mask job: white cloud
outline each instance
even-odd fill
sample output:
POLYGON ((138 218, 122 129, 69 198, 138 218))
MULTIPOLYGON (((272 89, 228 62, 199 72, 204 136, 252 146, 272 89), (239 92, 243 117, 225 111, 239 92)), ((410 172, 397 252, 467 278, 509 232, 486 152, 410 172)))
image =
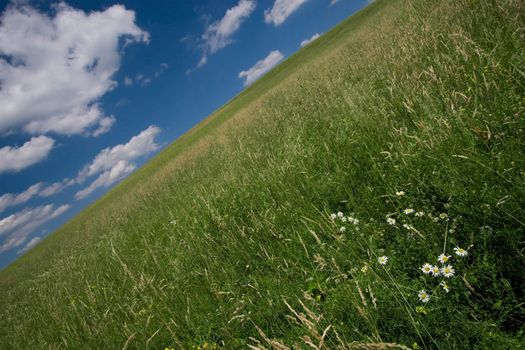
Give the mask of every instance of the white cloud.
POLYGON ((68 205, 64 205, 57 207, 53 204, 49 204, 47 205, 25 209, 2 219, 0 219, 0 238, 5 237, 0 245, 0 253, 19 246, 23 244, 26 240, 28 235, 30 234, 40 226, 49 221, 56 218, 66 212, 71 207, 68 205))
POLYGON ((46 158, 49 153, 52 149, 54 145, 54 140, 45 136, 40 136, 36 137, 33 137, 21 146, 17 147, 6 146, 0 149, 0 174, 6 172, 17 172, 34 164, 46 158))
POLYGON ((41 237, 35 237, 29 241, 25 246, 25 247, 17 251, 17 254, 22 254, 26 252, 35 246, 41 241, 41 237))
POLYGON ((135 13, 120 5, 114 5, 103 11, 86 13, 61 3, 55 6, 55 15, 51 17, 26 5, 9 5, 0 18, 0 79, 1 83, 0 98, 0 133, 20 128, 29 133, 38 134, 52 132, 69 135, 80 134, 97 136, 108 130, 114 122, 114 117, 105 115, 97 102, 103 95, 116 87, 117 83, 111 79, 120 66, 120 38, 126 37, 125 43, 148 42, 148 34, 135 25, 135 13))
POLYGON ((320 37, 320 35, 319 33, 315 33, 311 38, 303 40, 300 45, 302 47, 303 47, 309 44, 320 37))
POLYGON ((331 0, 330 2, 330 6, 331 6, 339 2, 341 0, 331 0))
POLYGON ((89 186, 77 192, 75 196, 76 199, 82 199, 86 197, 99 187, 108 187, 131 173, 137 167, 132 161, 136 159, 159 149, 160 146, 155 142, 155 137, 160 133, 161 129, 155 126, 150 126, 139 134, 131 138, 129 142, 102 150, 94 159, 79 172, 75 181, 78 183, 83 183, 88 178, 92 176, 98 175, 97 179, 92 182, 89 186))
MULTIPOLYGON (((96 189, 100 187, 107 187, 118 181, 133 171, 137 166, 131 161, 156 150, 160 147, 154 140, 160 131, 159 127, 150 126, 139 134, 131 138, 128 143, 119 145, 102 150, 94 159, 91 163, 87 165, 80 171, 75 179, 66 178, 60 181, 47 185, 41 182, 31 186, 21 193, 7 193, 0 196, 0 212, 10 207, 22 204, 36 197, 49 197, 54 195, 73 185, 83 183, 87 178, 96 175, 100 175, 91 185, 75 194, 77 199, 84 198, 96 189)), ((2 159, 2 149, 0 149, 0 159, 2 159)))
POLYGON ((153 79, 157 78, 163 74, 169 67, 170 66, 166 63, 161 63, 158 67, 152 74, 148 76, 148 75, 142 73, 136 74, 135 78, 127 76, 125 77, 123 81, 125 86, 131 86, 135 83, 137 83, 144 87, 145 86, 149 85, 153 80, 153 79))
POLYGON ((207 26, 201 38, 203 42, 203 55, 197 67, 201 67, 207 63, 209 55, 215 53, 233 42, 232 36, 238 31, 243 21, 249 18, 256 6, 255 1, 249 0, 240 0, 237 5, 227 10, 223 18, 212 23, 207 26))
POLYGON ((33 198, 37 197, 49 197, 56 194, 73 185, 76 184, 76 180, 66 178, 64 180, 47 185, 42 182, 37 183, 29 187, 25 191, 18 193, 6 193, 0 196, 0 212, 1 212, 10 207, 15 206, 26 203, 33 198))
POLYGON ((270 9, 265 10, 264 14, 266 23, 273 23, 275 27, 280 25, 294 12, 308 0, 275 0, 273 7, 270 9))
POLYGON ((38 195, 41 197, 49 197, 59 193, 64 190, 64 189, 73 185, 77 182, 73 179, 69 179, 67 178, 61 181, 57 182, 56 182, 44 187, 39 191, 38 195))
POLYGON ((265 58, 259 61, 252 67, 246 71, 241 71, 239 74, 239 78, 245 78, 244 86, 249 86, 260 77, 270 70, 282 60, 284 56, 280 51, 274 50, 265 58))
POLYGON ((78 200, 85 198, 91 194, 95 189, 102 187, 108 187, 130 174, 136 167, 136 165, 124 160, 120 160, 110 169, 104 172, 94 181, 87 187, 81 190, 76 193, 75 198, 78 200))
POLYGON ((0 212, 4 211, 6 208, 24 203, 34 197, 38 195, 42 187, 42 183, 38 183, 31 186, 23 192, 15 194, 9 193, 3 194, 0 198, 0 212))

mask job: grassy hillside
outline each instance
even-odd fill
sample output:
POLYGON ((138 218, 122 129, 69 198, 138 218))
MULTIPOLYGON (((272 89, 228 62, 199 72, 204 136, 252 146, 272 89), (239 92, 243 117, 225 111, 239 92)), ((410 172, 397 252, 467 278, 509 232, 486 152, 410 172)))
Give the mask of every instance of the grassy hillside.
POLYGON ((0 274, 0 348, 5 349, 238 349, 517 349, 525 344, 525 156, 525 2, 517 0, 378 0, 287 60, 181 138, 112 191, 0 274), (420 270, 425 263, 442 268, 452 264, 454 275, 435 277, 420 270), (438 261, 440 253, 450 257, 446 264, 438 261))

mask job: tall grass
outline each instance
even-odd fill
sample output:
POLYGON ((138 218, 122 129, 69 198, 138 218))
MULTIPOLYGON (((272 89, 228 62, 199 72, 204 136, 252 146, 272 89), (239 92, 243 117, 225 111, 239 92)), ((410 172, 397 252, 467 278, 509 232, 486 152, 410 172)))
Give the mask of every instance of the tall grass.
POLYGON ((177 142, 95 204, 1 273, 0 340, 1 348, 142 349, 237 348, 270 349, 449 349, 453 348, 516 349, 524 344, 524 323, 525 136, 525 3, 517 0, 377 1, 286 61, 177 142), (453 257, 454 277, 433 277, 420 271, 424 262, 443 267, 436 259, 442 253, 453 257), (464 258, 453 253, 455 246, 469 250, 464 258), (423 303, 417 294, 424 289, 431 298, 423 303), (346 221, 330 215, 341 211, 346 221), (448 294, 440 284, 445 280, 450 288, 448 294), (389 257, 383 266, 378 257, 389 257))

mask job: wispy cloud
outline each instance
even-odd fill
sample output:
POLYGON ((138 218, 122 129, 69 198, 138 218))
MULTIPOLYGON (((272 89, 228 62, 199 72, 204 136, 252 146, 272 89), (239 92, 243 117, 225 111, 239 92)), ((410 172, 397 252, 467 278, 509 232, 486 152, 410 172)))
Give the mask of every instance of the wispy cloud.
POLYGON ((125 37, 125 45, 135 42, 148 42, 148 34, 135 25, 135 13, 120 5, 114 5, 103 11, 86 13, 68 6, 64 3, 56 4, 53 16, 40 12, 21 1, 8 6, 0 18, 0 46, 2 53, 0 60, 0 79, 2 86, 0 93, 0 132, 21 129, 32 134, 41 134, 51 132, 68 135, 77 134, 96 136, 108 131, 115 120, 114 117, 105 115, 98 102, 101 97, 116 87, 117 83, 111 79, 120 66, 120 38, 125 37))
POLYGON ((273 7, 270 9, 265 10, 265 23, 274 23, 274 26, 278 26, 285 22, 288 17, 308 0, 275 0, 273 7))
POLYGON ((4 211, 8 207, 14 206, 25 203, 34 197, 38 195, 42 187, 42 183, 38 183, 31 186, 23 192, 15 194, 11 193, 7 193, 0 196, 0 212, 4 211))
POLYGON ((39 227, 45 223, 60 216, 67 211, 71 207, 68 205, 64 205, 57 207, 53 204, 49 204, 47 205, 25 209, 4 218, 0 220, 0 238, 1 242, 0 247, 0 253, 21 246, 27 239, 28 235, 35 231, 39 227))
POLYGON ((17 172, 41 161, 46 158, 52 149, 55 143, 53 139, 46 136, 39 136, 37 137, 33 137, 21 146, 17 147, 6 146, 0 149, 0 173, 11 172, 17 172))
POLYGON ((38 244, 43 239, 40 237, 34 237, 21 249, 17 251, 17 254, 22 254, 26 252, 38 244))
POLYGON ((140 73, 135 75, 135 77, 126 76, 123 81, 124 85, 126 86, 130 86, 134 85, 134 83, 140 84, 142 86, 146 86, 150 84, 153 80, 154 79, 160 77, 169 67, 170 66, 166 63, 161 63, 155 71, 149 75, 144 74, 140 73))
POLYGON ((227 46, 233 42, 232 36, 239 30, 242 23, 249 17, 256 7, 255 1, 249 0, 240 0, 237 5, 227 10, 225 14, 222 18, 207 25, 201 38, 202 42, 202 49, 203 53, 198 65, 198 67, 201 67, 207 63, 209 55, 213 54, 227 46))
POLYGON ((309 44, 320 37, 320 35, 321 34, 317 33, 308 39, 303 40, 300 45, 302 47, 303 47, 309 44))
POLYGON ((103 187, 108 187, 131 173, 136 167, 134 160, 155 151, 161 147, 155 142, 155 137, 160 133, 161 129, 155 126, 150 126, 139 134, 131 138, 126 144, 122 144, 102 150, 94 159, 79 172, 76 178, 76 183, 82 183, 87 179, 93 176, 99 175, 89 186, 77 192, 75 198, 78 200, 85 198, 98 188, 103 187))
POLYGON ((276 65, 285 57, 279 50, 271 51, 267 57, 259 61, 253 66, 249 69, 245 71, 241 71, 238 76, 239 78, 244 79, 244 86, 248 86, 274 67, 276 65))

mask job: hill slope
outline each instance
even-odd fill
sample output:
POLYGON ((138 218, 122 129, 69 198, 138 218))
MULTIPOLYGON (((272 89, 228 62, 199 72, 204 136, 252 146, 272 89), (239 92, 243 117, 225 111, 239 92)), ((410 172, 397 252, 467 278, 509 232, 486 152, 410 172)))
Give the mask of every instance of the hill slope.
POLYGON ((173 144, 127 180, 12 265, 0 273, 0 343, 2 349, 48 348, 93 349, 151 349, 204 347, 245 348, 307 348, 308 341, 320 348, 384 349, 389 348, 439 349, 460 348, 518 348, 524 340, 525 127, 525 4, 519 0, 376 1, 286 61, 173 144), (455 269, 435 277, 420 270, 425 262, 443 268, 450 264, 455 269), (438 255, 451 256, 445 264, 438 261, 438 255), (341 211, 345 219, 329 215, 341 211))

